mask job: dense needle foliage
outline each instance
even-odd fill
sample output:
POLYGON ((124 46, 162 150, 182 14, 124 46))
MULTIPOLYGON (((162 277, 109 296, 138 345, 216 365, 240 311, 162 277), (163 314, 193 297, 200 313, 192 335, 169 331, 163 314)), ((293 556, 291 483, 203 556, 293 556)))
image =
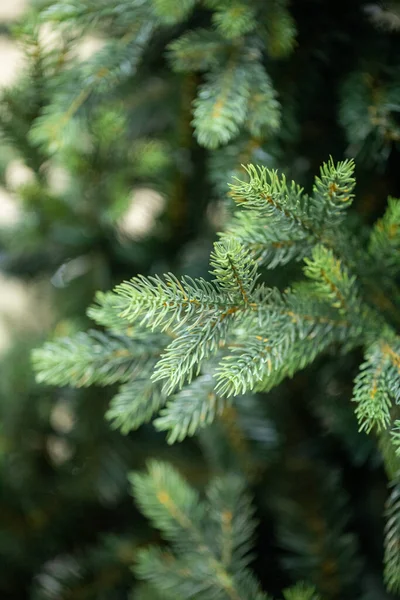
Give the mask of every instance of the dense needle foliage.
POLYGON ((44 326, 15 332, 15 343, 2 358, 0 384, 0 592, 5 598, 82 599, 189 599, 382 600, 400 592, 400 335, 400 188, 398 176, 400 12, 396 3, 260 0, 34 0, 23 19, 2 31, 19 42, 26 56, 22 75, 0 97, 0 184, 20 206, 21 219, 0 231, 1 269, 41 294, 31 309, 33 320, 48 311, 44 326), (23 166, 23 180, 16 184, 10 173, 23 166))

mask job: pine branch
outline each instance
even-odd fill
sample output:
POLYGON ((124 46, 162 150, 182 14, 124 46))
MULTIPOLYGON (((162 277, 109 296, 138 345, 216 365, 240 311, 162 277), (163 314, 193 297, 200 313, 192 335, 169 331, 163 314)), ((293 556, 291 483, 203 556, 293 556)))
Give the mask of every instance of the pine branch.
POLYGON ((176 600, 185 600, 189 598, 200 598, 206 600, 206 598, 215 597, 215 591, 209 572, 200 572, 199 568, 195 568, 191 561, 184 557, 177 559, 171 552, 155 547, 149 547, 139 551, 134 571, 138 578, 148 582, 150 586, 160 593, 164 599, 176 600))
POLYGON ((357 288, 355 276, 351 275, 341 261, 335 257, 331 251, 321 246, 315 246, 312 252, 312 258, 305 258, 305 266, 304 271, 307 277, 315 282, 315 290, 322 300, 327 301, 343 315, 349 315, 358 318, 362 309, 362 305, 357 288))
POLYGON ((196 4, 196 0, 183 0, 179 2, 175 2, 174 0, 150 0, 155 16, 159 20, 161 24, 169 25, 173 25, 182 21, 188 17, 196 4))
POLYGON ((205 81, 199 90, 197 98, 194 103, 193 123, 197 139, 200 144, 210 149, 216 149, 220 144, 225 144, 238 134, 240 127, 245 121, 248 108, 248 101, 250 93, 250 85, 246 71, 246 66, 238 61, 235 57, 231 57, 226 66, 207 74, 205 81))
POLYGON ((249 73, 250 84, 253 92, 250 97, 248 108, 248 114, 246 122, 246 126, 252 136, 259 137, 267 137, 278 131, 281 123, 281 110, 280 105, 277 99, 277 94, 272 84, 270 77, 261 64, 254 64, 249 73))
POLYGON ((143 315, 141 325, 151 323, 151 328, 171 329, 180 333, 166 348, 152 377, 154 381, 165 380, 163 390, 165 394, 170 394, 177 388, 181 388, 185 381, 190 382, 195 374, 199 373, 201 363, 218 350, 220 341, 225 339, 232 324, 243 312, 256 310, 256 303, 251 301, 256 279, 256 267, 252 262, 250 255, 234 240, 216 243, 211 262, 216 279, 214 284, 201 280, 192 280, 184 277, 181 282, 171 275, 166 275, 165 279, 137 277, 129 283, 118 286, 116 291, 128 299, 128 307, 120 314, 131 322, 143 315))
POLYGON ((275 0, 266 5, 266 9, 262 14, 262 21, 260 25, 260 34, 266 41, 266 46, 268 54, 271 58, 281 58, 286 57, 292 52, 296 45, 296 25, 293 18, 288 10, 288 0, 275 0))
POLYGON ((255 335, 243 340, 243 346, 238 348, 232 348, 233 355, 224 357, 216 371, 216 394, 228 396, 243 394, 254 389, 255 385, 280 367, 285 360, 291 343, 292 330, 288 329, 284 331, 275 332, 266 337, 255 335))
POLYGON ((400 267, 400 200, 390 197, 388 199, 388 206, 383 217, 375 225, 371 233, 369 247, 369 252, 373 259, 378 262, 379 266, 386 273, 392 275, 396 274, 400 267))
POLYGON ((209 322, 185 332, 170 343, 163 353, 152 376, 152 381, 164 381, 162 391, 168 395, 181 388, 185 382, 190 383, 195 375, 199 374, 202 362, 216 354, 220 346, 220 342, 226 338, 229 330, 234 321, 235 314, 222 313, 209 321, 209 322))
POLYGON ((244 480, 234 475, 228 475, 221 479, 215 479, 209 485, 207 490, 208 516, 211 523, 211 529, 213 536, 213 542, 217 556, 225 568, 237 573, 249 566, 252 557, 250 553, 256 524, 253 516, 254 510, 247 492, 244 480))
POLYGON ((125 298, 112 292, 105 292, 99 291, 96 294, 94 303, 88 308, 87 313, 88 317, 92 319, 97 324, 106 328, 115 333, 129 335, 130 324, 127 320, 121 317, 121 313, 126 309, 126 302, 125 298))
POLYGON ((257 18, 254 8, 247 3, 240 0, 235 0, 226 4, 213 2, 208 3, 215 9, 212 17, 212 21, 216 28, 225 38, 230 39, 239 37, 249 33, 255 29, 257 25, 257 18))
POLYGON ((396 70, 388 71, 384 77, 374 69, 368 72, 361 68, 350 73, 342 86, 340 98, 339 120, 345 131, 349 144, 349 148, 353 156, 359 156, 363 161, 365 165, 381 165, 387 160, 393 144, 399 140, 400 130, 397 120, 398 106, 397 102, 399 86, 396 70))
POLYGON ((215 285, 202 279, 193 280, 189 277, 184 277, 180 282, 173 274, 166 274, 163 281, 160 277, 148 277, 138 276, 117 286, 115 291, 119 296, 123 297, 126 303, 126 307, 120 315, 130 323, 137 321, 154 329, 159 328, 163 331, 168 329, 177 330, 188 324, 193 328, 208 315, 233 309, 236 305, 219 292, 215 285))
POLYGON ((228 224, 226 232, 219 234, 221 239, 233 238, 239 241, 242 246, 249 250, 253 258, 259 264, 271 269, 284 265, 291 261, 300 261, 311 252, 311 245, 309 240, 302 230, 290 236, 261 219, 256 211, 250 211, 243 212, 236 212, 231 222, 228 224))
POLYGON ((392 348, 388 342, 381 340, 371 345, 367 350, 365 362, 361 364, 359 373, 356 378, 353 393, 353 401, 357 403, 356 414, 360 425, 360 429, 369 432, 375 427, 379 430, 387 429, 391 421, 390 411, 393 397, 392 389, 398 390, 400 385, 400 366, 396 366, 393 372, 393 357, 400 357, 399 352, 392 348))
POLYGON ((151 381, 149 372, 138 373, 136 377, 121 386, 118 392, 111 401, 109 408, 106 413, 106 419, 111 422, 111 427, 120 430, 123 435, 128 434, 130 431, 138 429, 143 423, 148 423, 151 419, 164 405, 166 401, 166 397, 158 386, 151 381))
POLYGON ((243 481, 235 476, 228 476, 221 480, 216 480, 208 487, 207 504, 199 500, 198 496, 171 466, 153 461, 149 463, 147 475, 135 473, 130 476, 134 495, 142 511, 174 546, 175 554, 157 549, 146 549, 139 552, 135 571, 138 576, 150 582, 159 590, 170 594, 202 600, 267 600, 254 576, 247 568, 249 543, 254 529, 251 506, 245 493, 243 481))
POLYGON ((185 437, 194 435, 200 428, 204 428, 212 423, 217 415, 221 414, 224 408, 225 403, 223 398, 219 397, 214 391, 215 382, 210 374, 199 375, 191 384, 184 387, 181 391, 170 398, 165 408, 161 410, 160 415, 154 422, 155 429, 168 432, 167 441, 171 444, 177 441, 182 441, 185 437))
POLYGON ((286 600, 321 600, 321 598, 316 592, 314 586, 303 583, 299 583, 283 592, 284 598, 286 600))
POLYGON ((391 440, 395 449, 396 455, 400 457, 400 420, 398 419, 394 421, 393 426, 390 432, 391 440))
POLYGON ((322 225, 330 227, 338 225, 343 219, 346 211, 352 203, 354 196, 352 192, 355 186, 354 169, 355 169, 354 160, 348 160, 339 162, 335 165, 332 158, 328 162, 323 164, 320 170, 320 177, 316 177, 311 201, 315 208, 316 213, 320 212, 318 217, 322 225))
POLYGON ((127 33, 118 40, 112 39, 89 60, 73 70, 73 78, 70 73, 62 74, 56 87, 56 93, 51 103, 47 105, 31 129, 30 136, 33 144, 42 145, 51 153, 61 148, 66 142, 74 126, 73 119, 79 112, 93 94, 99 96, 108 92, 119 83, 135 72, 154 30, 154 24, 150 19, 143 22, 138 19, 127 33))
POLYGON ((248 182, 243 182, 236 178, 238 183, 230 185, 231 190, 230 195, 238 205, 265 219, 270 227, 278 229, 282 237, 295 240, 299 238, 306 240, 313 244, 318 243, 331 243, 330 236, 326 235, 331 229, 337 239, 337 230, 334 229, 343 217, 343 212, 351 203, 353 197, 352 193, 355 183, 353 176, 354 168, 354 161, 345 161, 334 164, 332 159, 321 167, 320 176, 315 179, 312 198, 310 198, 303 193, 303 189, 293 182, 289 186, 284 175, 279 177, 277 171, 251 165, 244 167, 248 176, 248 182))
POLYGON ((221 63, 221 57, 224 58, 228 48, 226 43, 216 32, 205 29, 197 29, 188 32, 169 44, 168 49, 168 57, 172 67, 175 72, 187 72, 204 71, 207 69, 214 68, 221 63))
POLYGON ((288 186, 284 175, 279 178, 277 171, 268 170, 264 167, 256 167, 249 164, 245 169, 249 179, 247 183, 237 179, 237 183, 230 186, 231 190, 229 194, 238 205, 256 212, 258 216, 269 220, 271 226, 276 226, 289 235, 300 229, 305 235, 312 235, 313 231, 308 216, 303 195, 303 189, 293 182, 288 186))
POLYGON ((62 1, 52 3, 41 11, 40 15, 43 22, 54 23, 74 29, 83 30, 98 27, 102 28, 106 31, 126 31, 127 24, 133 24, 139 17, 143 18, 146 13, 143 14, 143 2, 141 8, 139 3, 128 0, 60 0, 62 1))
POLYGON ((132 378, 136 373, 142 372, 155 362, 161 351, 158 341, 151 338, 144 340, 134 341, 129 338, 112 336, 95 331, 87 333, 78 333, 74 338, 62 338, 53 342, 49 342, 33 353, 33 361, 37 374, 37 381, 59 386, 70 385, 77 387, 87 387, 91 385, 108 385, 118 382, 125 382, 132 378))
POLYGON ((204 514, 204 505, 200 502, 198 493, 192 489, 174 468, 170 464, 154 461, 149 461, 147 467, 147 474, 135 473, 131 474, 129 478, 135 500, 143 514, 149 519, 155 528, 159 529, 167 540, 174 542, 182 552, 189 551, 204 541, 204 535, 200 524, 204 514))
POLYGON ((233 237, 227 237, 221 242, 214 243, 214 251, 211 255, 210 260, 210 264, 213 268, 212 273, 215 277, 215 282, 228 297, 233 299, 240 304, 246 305, 250 303, 256 282, 258 278, 257 271, 257 266, 249 252, 233 237))
POLYGON ((385 539, 384 546, 385 550, 384 559, 384 577, 386 585, 389 591, 396 594, 400 593, 400 485, 397 479, 392 485, 392 490, 386 506, 386 512, 385 539))
POLYGON ((224 357, 216 371, 217 384, 216 389, 217 393, 228 396, 242 394, 250 390, 270 389, 282 381, 285 376, 290 376, 314 360, 318 354, 322 352, 333 343, 355 342, 360 344, 358 328, 343 320, 336 318, 325 304, 317 300, 313 302, 308 288, 301 290, 296 291, 288 291, 284 296, 275 290, 268 290, 268 295, 260 296, 256 315, 251 315, 240 324, 241 330, 236 344, 228 347, 231 354, 224 357))
POLYGON ((340 341, 343 345, 347 341, 349 349, 358 346, 361 342, 356 336, 356 331, 353 338, 347 326, 340 326, 336 327, 322 327, 318 336, 313 334, 302 339, 295 340, 291 346, 283 363, 275 370, 269 374, 265 373, 262 378, 254 387, 254 391, 268 392, 287 378, 292 378, 295 374, 313 363, 317 357, 335 347, 340 341))

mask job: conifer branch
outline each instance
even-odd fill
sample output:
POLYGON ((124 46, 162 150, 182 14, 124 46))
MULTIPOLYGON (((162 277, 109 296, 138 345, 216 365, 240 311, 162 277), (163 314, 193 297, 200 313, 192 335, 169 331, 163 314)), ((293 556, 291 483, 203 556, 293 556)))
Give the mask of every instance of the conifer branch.
POLYGON ((388 202, 388 206, 383 217, 376 223, 371 233, 369 247, 369 253, 379 263, 380 268, 384 268, 389 274, 394 274, 400 269, 400 200, 395 198, 389 197, 388 202))
POLYGON ((125 282, 116 287, 115 291, 118 295, 123 297, 126 303, 123 311, 119 314, 130 323, 137 321, 154 329, 159 328, 164 331, 168 329, 177 330, 188 324, 193 328, 208 315, 219 312, 223 312, 230 309, 234 310, 237 305, 220 292, 215 285, 202 279, 194 280, 186 276, 179 281, 173 274, 166 274, 163 280, 159 277, 149 277, 137 276, 129 282, 125 282))
POLYGON ((241 394, 253 390, 255 386, 264 376, 268 377, 272 372, 277 370, 286 359, 286 355, 290 346, 290 332, 281 331, 267 337, 255 336, 252 338, 248 337, 244 344, 242 349, 233 348, 231 352, 240 352, 239 356, 234 354, 230 356, 225 357, 217 369, 216 374, 217 383, 216 392, 221 395, 231 396, 241 394))
POLYGON ((351 275, 341 261, 334 257, 333 253, 322 246, 314 246, 311 259, 305 258, 305 266, 304 271, 306 275, 315 282, 315 288, 316 292, 322 299, 327 301, 343 315, 350 314, 354 317, 360 312, 362 306, 356 284, 356 277, 351 275))
POLYGON ((288 9, 289 0, 278 0, 268 4, 263 15, 263 20, 260 24, 260 28, 263 36, 266 40, 268 55, 272 58, 280 58, 287 57, 293 50, 296 44, 296 35, 297 31, 295 22, 288 9))
POLYGON ((279 130, 281 122, 281 109, 277 98, 277 94, 274 88, 270 77, 261 64, 255 64, 250 71, 249 75, 251 88, 256 92, 251 94, 248 106, 248 113, 246 122, 246 126, 252 136, 257 137, 263 137, 270 136, 279 130))
POLYGON ((256 12, 252 6, 242 0, 235 0, 226 3, 217 2, 213 0, 206 0, 207 5, 215 10, 212 19, 216 28, 222 35, 228 39, 238 38, 249 33, 254 30, 257 26, 256 12))
POLYGON ((62 75, 59 86, 60 90, 53 99, 52 103, 45 107, 42 114, 35 122, 30 134, 33 143, 45 146, 51 153, 57 150, 63 145, 65 137, 71 122, 93 93, 104 94, 123 79, 134 73, 154 30, 154 23, 149 20, 141 22, 139 17, 130 30, 118 40, 111 40, 89 60, 76 69, 75 76, 77 80, 74 86, 69 88, 62 87, 62 75), (81 91, 76 95, 77 86, 81 91))
POLYGON ((177 441, 181 441, 188 436, 192 436, 201 428, 203 428, 212 423, 217 415, 221 415, 224 408, 225 403, 224 399, 216 394, 214 390, 215 382, 210 374, 199 375, 191 384, 186 386, 179 392, 170 398, 165 408, 160 411, 160 415, 154 422, 155 429, 168 432, 167 441, 171 444, 177 441))
POLYGON ((254 389, 271 389, 286 376, 290 376, 314 360, 317 355, 322 352, 334 342, 360 343, 359 330, 356 324, 352 325, 344 320, 335 318, 326 305, 318 301, 312 302, 306 290, 288 291, 284 296, 275 290, 270 290, 259 300, 257 313, 244 318, 238 344, 227 346, 230 353, 222 359, 216 371, 217 384, 216 389, 217 393, 227 396, 241 394, 254 389))
POLYGON ((396 419, 393 424, 393 426, 390 432, 391 439, 392 443, 395 448, 396 455, 400 457, 400 420, 396 419))
POLYGON ((198 375, 203 361, 208 359, 219 350, 221 341, 225 339, 234 319, 235 313, 222 313, 205 324, 185 332, 170 343, 163 353, 152 376, 152 381, 163 381, 163 392, 168 395, 181 388, 185 382, 190 383, 195 375, 198 375))
POLYGON ((392 405, 393 391, 398 394, 400 386, 400 372, 397 366, 394 374, 391 369, 393 358, 397 354, 386 341, 378 341, 367 349, 365 362, 361 364, 360 371, 355 380, 353 399, 358 405, 355 411, 360 424, 360 429, 369 432, 375 427, 378 431, 389 428, 391 420, 390 410, 392 405))
POLYGON ((321 600, 321 597, 316 592, 314 586, 303 583, 299 583, 283 592, 284 598, 286 600, 321 600))
POLYGON ((249 210, 245 212, 236 212, 230 223, 228 224, 226 232, 219 234, 221 239, 233 238, 239 241, 251 254, 254 260, 270 269, 285 265, 291 261, 300 261, 311 252, 311 245, 309 240, 305 234, 301 231, 289 236, 285 232, 260 218, 256 211, 249 210))
POLYGON ((169 44, 168 49, 168 57, 174 71, 178 72, 201 71, 218 66, 221 60, 227 52, 227 43, 217 34, 213 31, 205 29, 196 29, 183 35, 169 44))
POLYGON ((341 222, 345 216, 345 212, 352 203, 354 196, 353 192, 355 185, 354 171, 355 167, 353 160, 348 160, 334 164, 333 160, 331 157, 328 162, 323 164, 320 170, 320 176, 315 178, 315 183, 313 187, 312 203, 316 214, 320 213, 319 218, 321 225, 331 227, 341 222))
POLYGON ((153 461, 148 466, 148 474, 133 474, 129 477, 133 487, 133 493, 142 511, 173 545, 174 554, 156 549, 143 550, 139 552, 135 570, 138 576, 150 582, 158 589, 186 597, 194 595, 201 600, 227 598, 231 600, 267 600, 255 578, 247 567, 249 560, 248 552, 250 540, 254 530, 253 513, 249 500, 244 491, 243 481, 232 475, 211 483, 208 489, 206 505, 170 465, 153 461))
POLYGON ((229 194, 238 205, 256 212, 260 216, 270 220, 270 222, 282 227, 284 231, 290 234, 295 230, 300 228, 306 235, 312 233, 312 229, 307 217, 302 194, 303 189, 293 182, 288 186, 284 175, 279 178, 277 171, 272 171, 265 168, 252 165, 243 166, 249 178, 249 182, 243 182, 238 179, 236 184, 230 185, 231 190, 229 194))
POLYGON ((229 297, 238 298, 239 303, 246 305, 250 303, 253 291, 258 278, 257 271, 257 266, 249 253, 237 240, 232 237, 227 237, 221 242, 214 243, 214 251, 211 255, 210 260, 210 264, 213 268, 212 273, 215 277, 215 281, 221 289, 229 297))
POLYGON ((159 20, 161 24, 169 25, 173 25, 182 21, 187 18, 194 7, 197 0, 183 0, 179 2, 175 2, 174 0, 150 0, 155 16, 159 20))
POLYGON ((343 217, 343 212, 351 203, 353 196, 352 191, 355 185, 353 161, 345 161, 335 164, 331 159, 321 167, 320 176, 316 178, 311 199, 303 193, 303 189, 293 182, 289 186, 284 175, 279 178, 277 172, 263 167, 256 167, 250 164, 245 167, 248 177, 248 182, 243 182, 236 178, 238 183, 231 185, 230 195, 238 205, 252 211, 268 220, 269 227, 278 227, 281 234, 286 233, 289 239, 295 239, 299 235, 314 244, 328 242, 324 232, 335 226, 343 217))
POLYGON ((210 149, 216 149, 220 144, 225 144, 238 134, 240 127, 245 121, 248 108, 248 100, 250 93, 250 86, 246 71, 245 65, 237 61, 237 59, 233 54, 225 67, 213 71, 206 76, 205 83, 200 87, 197 98, 194 103, 193 123, 199 143, 210 149))
POLYGON ((136 377, 122 385, 116 395, 112 398, 109 408, 106 413, 106 418, 111 424, 112 428, 120 430, 122 434, 128 434, 129 432, 138 428, 144 423, 148 423, 151 419, 164 405, 167 398, 162 392, 159 386, 151 381, 149 372, 144 371, 143 373, 138 373, 136 377))
POLYGON ((127 335, 134 330, 133 329, 128 320, 122 317, 121 314, 126 308, 126 302, 125 298, 112 292, 105 292, 97 291, 95 298, 95 302, 88 308, 87 313, 88 317, 92 319, 97 324, 119 334, 123 334, 127 335))
POLYGON ((211 481, 207 489, 206 497, 209 508, 209 518, 213 525, 215 536, 214 541, 217 555, 226 569, 243 569, 249 566, 251 559, 251 547, 256 525, 254 517, 254 509, 251 504, 244 480, 234 475, 228 476, 221 479, 215 479, 211 481))
POLYGON ((400 590, 400 484, 397 478, 392 484, 392 489, 386 507, 386 514, 385 539, 384 546, 385 550, 384 561, 384 577, 388 590, 393 593, 398 594, 400 590))
POLYGON ((87 387, 91 385, 108 385, 118 382, 126 382, 138 372, 143 372, 155 363, 161 352, 158 342, 150 337, 140 341, 122 337, 111 336, 95 331, 87 333, 78 333, 74 338, 63 338, 45 344, 43 348, 35 350, 33 354, 33 363, 38 372, 37 381, 54 385, 72 385, 76 387, 87 387))

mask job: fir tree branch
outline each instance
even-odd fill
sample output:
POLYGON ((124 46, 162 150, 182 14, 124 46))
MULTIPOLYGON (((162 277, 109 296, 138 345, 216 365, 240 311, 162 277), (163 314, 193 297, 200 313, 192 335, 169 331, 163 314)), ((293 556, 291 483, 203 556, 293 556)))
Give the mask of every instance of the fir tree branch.
POLYGON ((215 277, 215 281, 221 289, 225 293, 230 297, 237 298, 239 303, 245 305, 249 304, 252 297, 253 291, 258 278, 257 271, 257 266, 249 253, 237 240, 232 237, 227 237, 221 242, 214 243, 214 251, 211 255, 210 260, 210 264, 213 268, 212 273, 215 277))
POLYGON ((129 331, 134 331, 127 320, 121 317, 121 313, 126 309, 126 302, 125 298, 112 292, 105 292, 99 291, 96 294, 94 303, 88 308, 87 313, 88 317, 92 319, 97 324, 119 334, 129 335, 129 331))
POLYGON ((200 88, 197 98, 194 103, 193 124, 195 128, 196 136, 200 144, 211 149, 215 149, 221 144, 225 144, 238 134, 240 126, 244 123, 246 117, 250 92, 250 85, 246 71, 246 66, 237 60, 236 53, 233 53, 227 65, 207 74, 205 82, 200 88))
POLYGON ((67 86, 63 85, 65 76, 61 76, 57 91, 52 103, 45 107, 42 114, 35 122, 30 134, 33 143, 45 146, 52 153, 63 145, 66 131, 72 120, 94 92, 98 95, 108 91, 122 79, 134 73, 154 30, 154 23, 149 20, 142 22, 138 19, 133 28, 118 40, 112 40, 78 69, 74 73, 76 80, 67 86), (76 95, 77 87, 81 91, 76 95))
POLYGON ((400 590, 400 485, 397 478, 392 484, 392 488, 391 493, 387 502, 385 513, 386 513, 385 538, 384 546, 385 550, 384 561, 384 576, 386 585, 389 591, 393 593, 398 594, 400 590))
POLYGON ((355 165, 353 160, 348 160, 334 164, 332 157, 328 162, 323 164, 320 170, 320 177, 316 177, 313 188, 312 203, 316 214, 320 213, 318 216, 321 226, 325 226, 332 227, 340 223, 343 219, 346 211, 352 203, 354 196, 352 192, 355 186, 355 182, 354 173, 355 165))
POLYGON ((159 20, 161 24, 169 25, 173 25, 182 21, 187 18, 195 6, 196 0, 183 0, 179 2, 175 2, 174 0, 150 0, 155 16, 159 20))
POLYGON ((392 443, 395 448, 396 455, 400 458, 400 420, 398 419, 394 421, 393 426, 390 432, 390 435, 392 443))
POLYGON ((249 73, 250 84, 253 91, 250 97, 248 107, 248 114, 246 122, 246 126, 252 136, 259 138, 263 138, 272 135, 279 130, 281 122, 281 108, 277 98, 277 94, 273 86, 271 79, 261 64, 254 64, 249 73))
POLYGON ((321 598, 316 592, 314 586, 304 583, 300 583, 286 590, 284 590, 283 595, 285 600, 321 600, 321 598))
POLYGON ((305 258, 305 266, 304 271, 306 275, 315 282, 315 290, 322 300, 326 300, 343 315, 350 315, 357 318, 361 310, 362 306, 356 284, 356 280, 355 276, 351 276, 348 271, 339 260, 335 258, 332 252, 322 246, 314 246, 311 259, 305 258))
POLYGON ((297 234, 289 237, 286 233, 272 226, 267 222, 259 218, 258 213, 250 210, 245 212, 236 212, 230 223, 228 224, 226 232, 219 234, 221 239, 233 238, 239 241, 251 254, 253 258, 260 265, 265 265, 268 269, 273 269, 278 266, 282 266, 293 260, 300 261, 311 252, 311 245, 309 240, 301 231, 297 234))
POLYGON ((288 186, 284 174, 279 179, 277 171, 272 171, 262 167, 256 167, 251 164, 244 168, 249 178, 249 182, 243 182, 238 179, 236 184, 230 185, 231 190, 229 194, 237 204, 253 211, 277 225, 283 227, 285 232, 289 234, 300 228, 305 234, 317 237, 307 217, 306 209, 304 204, 303 189, 293 182, 288 186))
POLYGON ((251 546, 256 524, 253 516, 254 511, 247 493, 244 480, 234 475, 229 475, 221 479, 213 480, 208 487, 206 496, 209 508, 209 518, 212 524, 213 537, 217 554, 225 568, 233 572, 241 570, 247 567, 251 560, 251 546))
POLYGON ((164 381, 163 392, 168 395, 181 388, 185 382, 190 383, 195 375, 199 374, 202 362, 219 351, 221 341, 225 339, 234 319, 235 313, 222 313, 215 317, 207 323, 185 332, 170 343, 163 353, 152 376, 152 381, 164 381))
POLYGON ((120 430, 122 434, 128 434, 129 432, 138 428, 143 424, 149 422, 165 403, 167 398, 162 392, 158 385, 150 380, 150 373, 138 373, 136 377, 121 386, 118 392, 111 401, 109 408, 106 413, 106 418, 111 424, 112 428, 120 430))
POLYGON ((218 66, 227 51, 227 44, 216 32, 205 29, 196 29, 183 35, 169 44, 168 49, 168 57, 174 71, 179 72, 190 72, 201 71, 218 66))
POLYGON ((381 340, 371 345, 366 351, 366 360, 360 367, 360 371, 355 380, 353 399, 358 405, 355 411, 360 424, 360 429, 369 432, 375 427, 380 431, 389 427, 391 420, 390 411, 393 397, 398 398, 400 386, 400 371, 397 363, 393 372, 393 360, 397 360, 398 354, 387 341, 381 340))
POLYGON ((218 396, 214 391, 215 382, 210 374, 199 375, 191 384, 186 386, 178 393, 170 398, 165 408, 161 410, 160 415, 154 422, 155 428, 161 431, 168 431, 167 441, 171 444, 177 441, 181 441, 188 436, 192 436, 201 428, 205 427, 214 421, 215 417, 221 414, 224 408, 225 402, 223 398, 218 396))
POLYGON ((204 542, 203 534, 200 525, 201 520, 204 514, 204 505, 200 503, 198 493, 189 486, 171 465, 151 460, 147 465, 148 474, 133 473, 129 477, 135 499, 144 515, 151 521, 154 526, 162 532, 166 539, 176 543, 184 551, 190 550, 191 545, 198 545, 204 542))
POLYGON ((236 311, 236 304, 220 293, 216 286, 202 279, 194 280, 185 276, 180 282, 173 274, 166 274, 163 281, 160 277, 149 277, 137 276, 129 282, 125 282, 116 287, 116 293, 124 298, 126 303, 125 308, 120 315, 130 323, 140 319, 141 324, 150 326, 153 330, 159 328, 164 331, 168 329, 177 330, 189 323, 193 328, 207 316, 214 313, 223 312, 230 309, 236 311))
POLYGON ((297 370, 302 368, 314 360, 316 356, 334 342, 360 343, 359 328, 356 323, 352 325, 345 320, 336 318, 325 304, 318 301, 313 301, 308 287, 294 291, 288 291, 284 296, 275 290, 268 290, 268 295, 260 296, 256 315, 243 316, 243 320, 240 324, 239 344, 234 345, 228 344, 228 350, 231 354, 224 357, 216 371, 217 384, 216 389, 217 393, 228 396, 242 394, 249 390, 270 388, 277 384, 287 375, 291 376, 297 370))
POLYGON ((243 482, 235 476, 227 476, 221 481, 215 481, 209 487, 207 505, 200 501, 197 495, 170 465, 152 461, 148 466, 148 475, 135 473, 130 476, 134 495, 142 511, 171 542, 178 556, 155 549, 139 551, 136 573, 141 577, 151 582, 159 589, 177 592, 185 597, 195 597, 201 600, 206 600, 210 598, 236 600, 267 600, 251 572, 247 569, 249 541, 254 529, 251 506, 244 492, 243 482))
POLYGON ((247 3, 240 0, 233 0, 232 2, 224 3, 209 1, 208 5, 215 9, 212 18, 213 23, 219 32, 228 39, 236 38, 247 34, 254 30, 257 26, 257 19, 255 9, 247 3))
POLYGON ((78 333, 74 338, 64 338, 45 344, 43 348, 35 350, 33 354, 33 362, 37 373, 37 381, 59 386, 70 385, 77 387, 87 387, 91 385, 108 385, 118 382, 125 382, 132 378, 135 374, 149 369, 160 355, 161 349, 157 341, 149 337, 144 340, 133 340, 129 338, 112 336, 95 331, 87 333, 78 333))
POLYGON ((376 223, 371 233, 369 247, 369 252, 375 261, 377 261, 381 269, 385 269, 385 272, 392 274, 396 273, 400 267, 400 200, 395 198, 389 197, 388 202, 388 206, 383 217, 376 223))

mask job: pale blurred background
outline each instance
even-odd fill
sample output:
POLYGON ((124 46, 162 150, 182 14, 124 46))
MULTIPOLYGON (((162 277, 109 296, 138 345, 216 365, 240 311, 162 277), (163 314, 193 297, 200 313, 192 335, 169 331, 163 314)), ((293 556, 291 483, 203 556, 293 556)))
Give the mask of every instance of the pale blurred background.
MULTIPOLYGON (((0 273, 0 353, 4 351, 9 345, 11 333, 10 329, 15 325, 33 326, 34 321, 28 317, 33 300, 31 288, 16 278, 6 277, 0 273)), ((23 54, 18 45, 3 33, 0 37, 0 90, 12 84, 16 80, 23 65, 23 54)), ((21 216, 16 198, 0 186, 0 227, 14 224, 21 216)), ((0 0, 0 24, 10 23, 22 15, 27 6, 27 0, 0 0)), ((16 187, 27 175, 24 168, 16 163, 7 175, 12 180, 16 187)))
MULTIPOLYGON (((0 357, 9 347, 15 333, 47 330, 51 322, 51 286, 48 281, 34 284, 23 282, 20 278, 10 277, 0 273, 0 357)), ((24 65, 24 54, 20 47, 7 33, 7 27, 24 14, 28 7, 30 0, 0 0, 0 91, 16 82, 24 65)), ((132 204, 119 222, 119 229, 121 234, 131 239, 141 239, 153 226, 154 220, 164 207, 164 198, 152 189, 139 188, 132 190, 132 204)), ((11 161, 7 168, 6 175, 7 190, 0 184, 0 228, 11 226, 24 218, 18 202, 18 187, 32 180, 33 174, 20 160, 16 159, 11 161)), ((102 40, 88 36, 79 43, 78 56, 84 60, 101 47, 102 40)), ((49 174, 51 188, 56 192, 65 185, 66 174, 55 166, 49 174)), ((57 43, 57 32, 43 27, 43 40, 48 44, 57 43)), ((81 274, 82 266, 78 261, 71 261, 71 277, 81 274)), ((56 284, 57 272, 51 283, 56 284)))

